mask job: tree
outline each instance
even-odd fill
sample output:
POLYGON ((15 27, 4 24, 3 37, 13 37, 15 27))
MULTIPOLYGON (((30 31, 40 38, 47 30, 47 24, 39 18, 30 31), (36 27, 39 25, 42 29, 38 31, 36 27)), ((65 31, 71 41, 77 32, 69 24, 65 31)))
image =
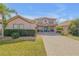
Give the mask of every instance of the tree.
POLYGON ((74 19, 76 20, 72 20, 69 26, 69 33, 73 35, 79 36, 79 19, 74 19))
POLYGON ((11 13, 16 13, 16 11, 8 8, 5 4, 0 3, 0 14, 2 17, 2 38, 4 38, 4 22, 6 18, 6 16, 10 16, 11 13))

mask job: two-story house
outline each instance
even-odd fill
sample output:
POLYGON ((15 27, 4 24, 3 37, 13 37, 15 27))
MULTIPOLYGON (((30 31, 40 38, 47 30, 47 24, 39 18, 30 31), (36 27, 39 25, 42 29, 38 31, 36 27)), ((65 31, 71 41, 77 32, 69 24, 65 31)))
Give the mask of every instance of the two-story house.
POLYGON ((41 17, 36 19, 37 23, 37 28, 36 29, 40 32, 50 32, 50 31, 54 32, 55 30, 55 28, 54 28, 56 25, 56 18, 51 18, 45 17, 41 17))

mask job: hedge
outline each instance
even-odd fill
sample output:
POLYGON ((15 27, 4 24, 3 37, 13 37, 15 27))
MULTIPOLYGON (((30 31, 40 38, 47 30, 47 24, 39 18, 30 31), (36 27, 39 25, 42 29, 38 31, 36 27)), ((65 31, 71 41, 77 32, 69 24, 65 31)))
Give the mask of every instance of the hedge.
POLYGON ((19 29, 5 29, 4 31, 4 35, 7 36, 11 36, 13 32, 14 33, 19 33, 20 36, 35 36, 36 34, 36 30, 31 30, 19 29))

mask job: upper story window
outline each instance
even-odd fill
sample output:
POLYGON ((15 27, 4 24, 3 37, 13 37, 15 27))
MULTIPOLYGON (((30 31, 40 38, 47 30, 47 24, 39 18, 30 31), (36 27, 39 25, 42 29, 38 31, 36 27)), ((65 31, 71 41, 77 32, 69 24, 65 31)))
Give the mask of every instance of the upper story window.
POLYGON ((13 29, 24 29, 24 25, 22 24, 13 24, 13 29))
POLYGON ((54 24, 54 22, 53 21, 49 21, 49 24, 54 24))
POLYGON ((44 23, 48 23, 48 20, 44 19, 43 23, 44 21, 44 23))
POLYGON ((55 20, 51 20, 50 19, 49 24, 56 24, 56 21, 55 20))

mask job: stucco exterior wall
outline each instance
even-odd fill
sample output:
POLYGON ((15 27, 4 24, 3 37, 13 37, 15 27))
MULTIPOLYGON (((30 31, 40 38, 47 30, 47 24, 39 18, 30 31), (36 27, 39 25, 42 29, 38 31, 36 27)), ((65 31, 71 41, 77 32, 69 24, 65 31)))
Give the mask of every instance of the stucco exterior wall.
POLYGON ((18 18, 8 23, 8 26, 7 24, 6 29, 13 29, 13 25, 16 24, 23 24, 24 28, 23 26, 23 29, 35 29, 36 25, 34 24, 32 24, 21 19, 22 18, 18 18))

